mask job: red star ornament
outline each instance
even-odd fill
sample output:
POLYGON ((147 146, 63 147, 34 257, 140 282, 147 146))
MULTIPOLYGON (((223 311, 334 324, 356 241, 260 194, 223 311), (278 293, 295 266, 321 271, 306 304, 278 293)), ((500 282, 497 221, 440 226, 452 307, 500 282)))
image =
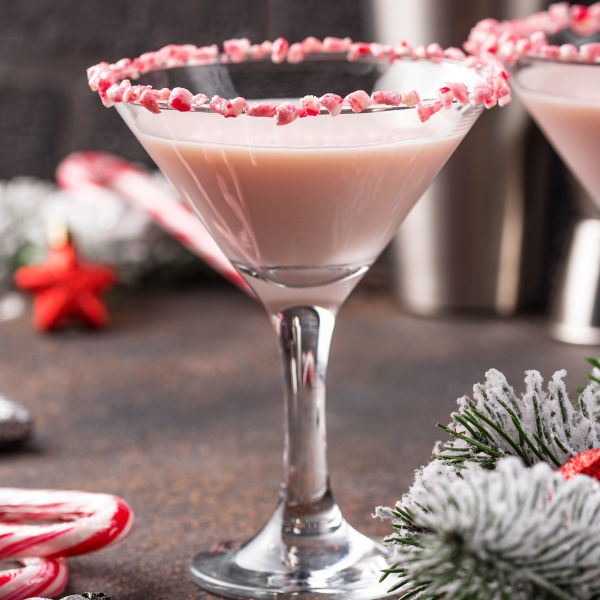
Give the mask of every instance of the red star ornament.
POLYGON ((113 270, 104 266, 87 264, 79 261, 74 248, 69 240, 50 249, 44 263, 20 268, 15 273, 14 280, 17 287, 34 293, 33 320, 34 327, 42 332, 61 327, 71 316, 94 328, 101 328, 108 324, 109 316, 100 294, 116 282, 116 276, 113 270))
POLYGON ((567 461, 559 470, 559 471, 567 481, 568 480, 579 474, 587 475, 600 481, 600 449, 591 449, 583 452, 567 461))

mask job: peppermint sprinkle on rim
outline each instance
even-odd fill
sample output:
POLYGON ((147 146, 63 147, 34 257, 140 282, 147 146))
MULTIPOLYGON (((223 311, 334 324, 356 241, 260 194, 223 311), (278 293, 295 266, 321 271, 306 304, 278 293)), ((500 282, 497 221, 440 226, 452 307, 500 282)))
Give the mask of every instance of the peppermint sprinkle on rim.
POLYGON ((168 45, 157 51, 146 53, 135 59, 123 59, 113 64, 103 62, 87 69, 89 87, 98 92, 104 105, 110 107, 119 102, 139 104, 154 114, 170 109, 182 112, 210 110, 227 118, 235 118, 243 114, 252 117, 276 118, 276 125, 287 125, 300 118, 328 113, 332 116, 350 112, 358 113, 384 107, 403 108, 415 108, 421 121, 425 122, 443 108, 448 109, 455 103, 462 105, 484 103, 486 108, 507 104, 512 99, 507 72, 495 56, 488 52, 479 57, 468 56, 458 48, 443 49, 438 43, 413 48, 404 41, 395 47, 374 43, 353 42, 350 38, 343 39, 328 37, 322 41, 314 37, 308 37, 303 42, 290 44, 283 38, 252 45, 247 38, 226 40, 221 54, 217 45, 198 47, 191 45, 168 45), (144 85, 132 85, 130 80, 135 80, 145 73, 164 68, 225 63, 239 63, 249 59, 260 60, 269 58, 275 63, 299 63, 312 53, 319 54, 335 54, 346 53, 349 61, 371 57, 392 62, 397 60, 448 59, 461 62, 471 68, 477 68, 484 78, 469 91, 465 83, 449 82, 437 90, 437 98, 422 100, 416 90, 399 91, 377 91, 371 95, 360 89, 343 98, 331 92, 319 97, 308 95, 300 99, 299 104, 284 102, 278 105, 268 101, 249 104, 244 98, 227 99, 214 96, 211 100, 203 93, 194 94, 182 87, 157 89, 144 85))
POLYGON ((463 45, 466 51, 477 56, 493 55, 509 64, 515 64, 520 57, 543 58, 567 62, 600 63, 600 43, 586 43, 577 48, 574 44, 566 43, 560 46, 550 44, 546 37, 569 29, 578 36, 587 37, 600 31, 600 1, 588 7, 580 5, 570 5, 567 1, 549 5, 548 11, 535 13, 527 18, 500 22, 494 19, 486 19, 481 21, 471 30, 468 41, 463 45))

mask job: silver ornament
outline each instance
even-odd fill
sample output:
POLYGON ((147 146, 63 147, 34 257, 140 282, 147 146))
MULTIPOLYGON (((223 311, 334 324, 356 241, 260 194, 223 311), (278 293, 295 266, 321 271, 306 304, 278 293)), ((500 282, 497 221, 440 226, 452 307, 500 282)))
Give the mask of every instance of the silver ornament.
POLYGON ((24 441, 31 435, 33 428, 33 416, 30 411, 21 405, 11 401, 0 395, 0 445, 7 444, 12 444, 24 441))

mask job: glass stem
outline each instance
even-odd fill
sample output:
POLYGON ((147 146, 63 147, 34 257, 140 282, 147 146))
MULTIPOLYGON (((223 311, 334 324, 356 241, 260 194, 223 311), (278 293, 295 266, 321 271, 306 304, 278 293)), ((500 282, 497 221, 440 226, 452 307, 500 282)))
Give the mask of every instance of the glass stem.
POLYGON ((326 451, 325 386, 329 349, 335 322, 335 315, 327 309, 314 306, 295 306, 281 311, 273 317, 279 339, 284 373, 285 401, 284 499, 286 516, 293 519, 295 515, 304 522, 311 514, 316 521, 311 527, 318 530, 326 523, 318 524, 320 514, 330 523, 332 515, 325 516, 333 509, 337 510, 330 493, 326 451))

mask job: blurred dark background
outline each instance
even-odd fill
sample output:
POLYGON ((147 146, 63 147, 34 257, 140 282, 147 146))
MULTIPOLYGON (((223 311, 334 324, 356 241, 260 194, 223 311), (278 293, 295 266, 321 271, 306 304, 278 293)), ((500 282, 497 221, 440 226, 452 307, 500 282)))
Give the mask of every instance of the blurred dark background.
MULTIPOLYGON (((0 180, 26 175, 53 180, 56 166, 63 157, 74 151, 88 149, 108 151, 152 168, 153 164, 114 110, 106 110, 87 86, 85 68, 104 60, 110 62, 159 48, 169 43, 213 44, 231 38, 248 37, 254 42, 283 36, 292 41, 299 41, 309 35, 346 37, 364 41, 380 41, 381 23, 376 22, 377 9, 385 0, 224 0, 218 2, 204 0, 2 0, 0 7, 0 180)), ((561 162, 537 129, 529 123, 525 150, 526 230, 530 225, 535 234, 525 236, 526 241, 535 240, 523 249, 518 305, 540 311, 544 309, 573 215, 570 198, 571 184, 561 162)), ((470 26, 485 16, 504 17, 515 3, 510 0, 439 0, 431 17, 441 23, 450 34, 438 41, 445 45, 458 45, 467 37, 470 26)), ((390 256, 385 254, 383 259, 366 280, 390 286, 390 256)), ((408 41, 414 44, 435 40, 419 38, 419 31, 409 30, 408 41)), ((465 143, 453 160, 458 161, 468 149, 465 143)), ((481 276, 472 276, 475 285, 481 287, 481 276)), ((476 127, 485 127, 486 113, 476 127)))
POLYGON ((52 180, 57 163, 70 152, 83 149, 104 150, 150 166, 151 161, 114 110, 106 110, 88 87, 85 72, 86 68, 101 61, 113 62, 124 57, 132 58, 170 43, 193 43, 199 46, 220 43, 225 39, 247 37, 255 43, 282 35, 291 40, 301 40, 310 35, 349 37, 358 40, 373 41, 371 3, 358 0, 336 0, 291 2, 286 0, 229 0, 223 1, 191 0, 4 0, 0 5, 0 137, 0 179, 8 179, 18 175, 31 175, 52 180))

